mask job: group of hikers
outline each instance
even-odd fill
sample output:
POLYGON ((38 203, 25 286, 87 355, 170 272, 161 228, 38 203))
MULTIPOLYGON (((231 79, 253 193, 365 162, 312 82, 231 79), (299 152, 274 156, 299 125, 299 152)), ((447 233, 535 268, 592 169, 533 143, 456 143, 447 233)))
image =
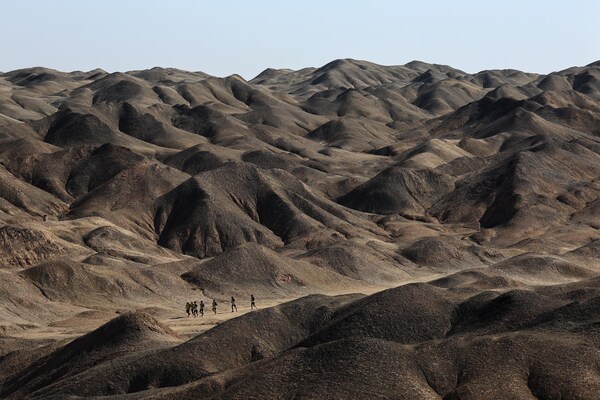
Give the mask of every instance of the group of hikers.
MULTIPOLYGON (((191 316, 195 317, 200 316, 204 316, 205 303, 201 300, 199 305, 196 301, 186 303, 185 309, 188 317, 191 316)), ((235 298, 232 296, 230 301, 231 305, 231 312, 238 311, 235 298)), ((250 295, 250 309, 257 309, 254 295, 250 295)), ((212 299, 212 310, 214 314, 217 314, 217 303, 216 299, 212 299)))

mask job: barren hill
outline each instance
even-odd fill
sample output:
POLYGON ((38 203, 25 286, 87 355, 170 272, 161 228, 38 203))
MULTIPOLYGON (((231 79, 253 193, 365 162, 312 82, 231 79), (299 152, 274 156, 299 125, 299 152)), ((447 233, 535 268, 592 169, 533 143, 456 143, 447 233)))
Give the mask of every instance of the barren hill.
POLYGON ((476 399, 485 398, 594 399, 600 391, 598 320, 600 263, 600 62, 543 75, 506 69, 468 73, 448 66, 414 61, 399 67, 343 58, 317 68, 266 70, 248 82, 238 75, 220 77, 168 68, 111 73, 102 70, 65 72, 39 67, 0 73, 0 397, 54 399, 72 396, 113 396, 117 398, 371 398, 476 399), (193 300, 207 303, 205 318, 185 318, 185 302, 193 300), (237 296, 241 315, 229 313, 229 297, 237 296), (248 314, 249 294, 255 294, 261 309, 248 314), (209 308, 213 298, 220 304, 216 315, 209 308))

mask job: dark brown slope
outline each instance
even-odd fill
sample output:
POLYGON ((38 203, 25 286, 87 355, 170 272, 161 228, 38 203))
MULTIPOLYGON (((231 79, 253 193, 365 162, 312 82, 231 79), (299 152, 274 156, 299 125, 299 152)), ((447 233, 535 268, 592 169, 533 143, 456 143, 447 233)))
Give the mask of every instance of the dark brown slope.
POLYGON ((169 124, 163 122, 150 113, 141 112, 133 105, 127 102, 123 102, 119 111, 118 129, 123 132, 137 139, 163 147, 181 149, 185 149, 196 144, 205 142, 204 138, 181 130, 169 124))
POLYGON ((241 399, 250 396, 263 396, 275 399, 284 399, 291 395, 303 398, 315 399, 324 397, 337 399, 372 398, 473 399, 486 398, 509 399, 513 398, 528 399, 561 397, 572 399, 594 399, 599 385, 596 377, 583 384, 580 377, 594 372, 588 363, 594 363, 595 357, 589 353, 597 349, 591 340, 579 345, 566 345, 564 340, 549 338, 542 334, 533 338, 528 335, 508 334, 498 337, 485 337, 468 342, 454 339, 443 345, 433 343, 413 349, 397 343, 375 339, 352 340, 346 339, 288 353, 273 361, 264 363, 256 368, 247 368, 242 378, 226 381, 224 390, 215 394, 213 382, 204 382, 169 393, 186 399, 209 394, 219 399, 241 399), (568 374, 556 367, 564 357, 564 349, 569 348, 570 360, 568 374), (529 370, 520 367, 523 362, 535 365, 529 370), (481 358, 481 363, 475 365, 470 362, 481 358), (297 377, 306 377, 301 383, 297 377), (322 360, 335 360, 324 364, 322 360))
POLYGON ((227 298, 228 294, 239 296, 246 296, 249 292, 261 298, 277 296, 284 297, 299 296, 326 291, 328 287, 350 288, 355 287, 358 283, 331 269, 319 267, 307 262, 288 258, 260 245, 253 243, 245 243, 210 260, 195 266, 191 271, 184 273, 182 277, 202 290, 206 296, 227 298))
MULTIPOLYGON (((420 168, 426 167, 455 176, 462 175, 456 183, 456 189, 443 193, 443 198, 428 197, 433 200, 429 214, 446 221, 469 223, 477 221, 484 228, 506 227, 507 232, 498 238, 497 243, 508 244, 506 237, 512 235, 515 243, 528 235, 538 236, 544 227, 535 228, 536 222, 550 220, 552 225, 560 225, 572 219, 573 211, 556 200, 566 198, 577 182, 584 187, 595 188, 598 141, 590 134, 596 131, 595 107, 592 102, 578 102, 570 108, 557 108, 539 103, 538 97, 526 101, 503 98, 496 100, 485 97, 444 118, 432 132, 444 138, 442 142, 420 144, 399 154, 399 165, 420 168), (562 117, 568 115, 578 115, 579 111, 590 119, 562 117), (472 201, 491 195, 496 199, 472 201), (458 147, 450 144, 453 140, 457 141, 458 147), (481 167, 489 163, 488 169, 481 167), (471 155, 479 156, 470 160, 471 155)), ((403 212, 407 202, 402 200, 405 196, 393 191, 396 186, 391 179, 382 179, 390 172, 385 172, 339 199, 342 203, 356 208, 380 213, 403 212), (394 211, 394 203, 399 201, 401 207, 394 211)), ((426 189, 435 179, 428 179, 408 192, 413 194, 426 189)), ((574 220, 580 223, 586 221, 586 216, 574 220)), ((587 215, 583 210, 580 215, 587 215)))
MULTIPOLYGON (((0 308, 0 317, 2 322, 0 325, 0 340, 6 348, 13 349, 14 339, 11 339, 11 335, 25 329, 35 328, 37 326, 42 326, 52 321, 60 318, 64 318, 79 311, 79 308, 63 303, 55 303, 46 298, 40 290, 31 282, 15 273, 3 268, 0 272, 0 294, 2 301, 2 308, 0 308)), ((30 359, 30 363, 34 361, 30 359)))
POLYGON ((480 172, 476 172, 457 185, 457 189, 431 208, 431 214, 445 221, 458 221, 462 222, 477 221, 482 228, 506 228, 508 237, 499 237, 506 244, 510 239, 513 243, 532 235, 537 236, 538 232, 553 226, 563 226, 582 205, 575 202, 569 204, 561 200, 567 195, 563 193, 581 182, 593 182, 600 172, 599 155, 585 146, 585 142, 562 142, 544 137, 537 137, 533 142, 525 141, 523 150, 512 154, 480 172))
POLYGON ((393 130, 382 124, 364 119, 347 117, 327 122, 308 134, 309 138, 325 143, 330 146, 337 147, 354 151, 362 151, 378 149, 392 143, 393 130))
POLYGON ((146 314, 138 313, 130 313, 118 317, 96 330, 75 340, 64 347, 43 358, 29 368, 21 378, 10 380, 4 384, 3 396, 20 397, 14 392, 31 393, 62 379, 67 379, 106 361, 139 351, 145 351, 174 345, 180 340, 174 332, 146 314))
MULTIPOLYGON (((218 379, 207 379, 174 392, 185 399, 200 395, 211 395, 217 398, 243 398, 248 395, 275 398, 286 398, 291 395, 306 398, 361 398, 366 395, 377 398, 419 398, 478 399, 482 396, 501 399, 518 398, 575 398, 593 399, 600 384, 600 379, 594 371, 598 352, 598 334, 589 332, 595 319, 590 312, 598 307, 597 288, 584 300, 572 302, 566 294, 538 294, 527 291, 512 291, 501 295, 488 293, 472 297, 459 305, 445 326, 444 318, 434 317, 423 325, 423 332, 418 329, 419 316, 425 319, 431 310, 444 310, 442 305, 435 306, 436 296, 432 299, 428 288, 410 288, 418 297, 407 296, 418 306, 425 300, 428 313, 401 312, 403 302, 393 302, 394 308, 386 307, 385 301, 392 298, 391 294, 359 300, 358 304, 373 304, 374 309, 364 309, 366 318, 371 318, 371 324, 362 324, 362 318, 349 318, 339 325, 340 339, 289 351, 274 359, 243 369, 241 374, 224 374, 218 379), (377 329, 397 322, 416 328, 403 334, 401 330, 377 329), (423 334, 440 338, 420 341, 415 345, 401 344, 423 334), (441 333, 435 334, 436 321, 440 321, 441 333), (584 383, 580 378, 582 374, 590 377, 584 383), (559 365, 568 364, 567 374, 559 365), (569 359, 564 360, 568 348, 569 359), (386 340, 379 339, 386 334, 386 340)), ((363 307, 357 306, 355 313, 363 312, 363 307)))
MULTIPOLYGON (((156 303, 176 305, 184 296, 189 294, 186 283, 180 279, 178 271, 173 271, 158 265, 153 268, 132 264, 124 268, 114 265, 109 267, 87 263, 68 262, 60 260, 39 263, 35 266, 22 271, 19 275, 35 285, 44 295, 49 300, 93 309, 108 310, 124 308, 139 308, 139 305, 156 303)), ((155 260, 153 264, 160 264, 155 260)))
MULTIPOLYGON (((31 216, 40 217, 44 215, 57 215, 63 213, 66 209, 67 205, 54 196, 27 183, 22 181, 8 171, 4 166, 0 165, 0 205, 3 212, 10 214, 18 213, 20 209, 31 216)), ((23 216, 24 220, 28 218, 23 216)))
POLYGON ((346 337, 368 337, 394 341, 401 343, 412 343, 443 338, 452 327, 452 316, 455 311, 455 300, 450 293, 425 284, 411 284, 375 294, 347 307, 337 310, 329 323, 316 333, 299 344, 300 347, 311 347, 320 343, 329 342, 346 337))
POLYGON ((217 109, 203 105, 199 105, 192 108, 184 106, 176 106, 175 111, 177 112, 172 117, 172 122, 174 126, 181 129, 207 138, 212 142, 218 143, 223 141, 227 141, 240 137, 241 133, 246 131, 247 128, 241 122, 217 109))
POLYGON ((398 167, 392 167, 382 172, 337 200, 342 204, 358 210, 381 214, 398 214, 412 218, 423 217, 425 212, 438 200, 454 188, 452 177, 427 170, 415 170, 398 167))
POLYGON ((121 171, 103 184, 71 204, 69 212, 65 217, 73 220, 93 216, 100 216, 145 238, 155 240, 153 213, 154 202, 161 196, 167 193, 182 182, 189 178, 189 175, 160 163, 152 160, 142 160, 121 171))
POLYGON ((13 393, 14 398, 26 395, 39 398, 69 394, 83 396, 114 395, 142 391, 154 387, 168 387, 177 386, 228 369, 241 367, 259 359, 272 356, 288 348, 314 331, 330 318, 332 311, 360 296, 348 296, 331 298, 324 296, 311 296, 270 309, 260 310, 226 322, 205 333, 177 346, 160 350, 155 350, 173 340, 173 335, 150 317, 142 314, 130 314, 119 317, 93 332, 56 351, 53 356, 40 361, 27 376, 43 375, 37 379, 40 384, 21 387, 18 382, 27 377, 15 377, 4 390, 3 396, 13 393), (43 371, 53 371, 56 360, 63 360, 61 371, 81 370, 78 363, 84 362, 89 365, 96 361, 97 366, 78 374, 58 373, 54 383, 46 380, 43 371), (144 345, 136 339, 149 339, 149 346, 144 351, 128 357, 120 352, 120 345, 128 346, 144 345), (87 360, 78 359, 79 350, 84 343, 97 351, 87 360), (114 341, 107 341, 107 332, 115 336, 114 341), (67 355, 73 357, 71 361, 62 358, 67 355), (107 385, 105 381, 109 376, 112 384, 107 385))
POLYGON ((285 244, 292 247, 309 247, 346 238, 380 232, 377 227, 361 217, 312 192, 300 181, 282 170, 261 170, 251 164, 241 163, 228 163, 218 168, 203 172, 173 188, 169 187, 179 180, 184 180, 186 175, 175 170, 147 161, 142 161, 121 172, 71 205, 68 217, 72 219, 93 215, 99 215, 118 225, 144 234, 148 239, 158 234, 158 243, 174 250, 200 257, 211 256, 249 241, 260 243, 272 248, 280 247, 285 244))
MULTIPOLYGON (((367 393, 376 398, 478 399, 482 396, 501 399, 532 398, 594 399, 600 386, 600 377, 596 371, 600 340, 596 329, 600 295, 597 277, 563 285, 473 293, 421 284, 410 284, 362 298, 350 296, 333 298, 311 296, 267 310, 258 311, 227 322, 187 342, 169 349, 150 350, 133 357, 114 358, 77 375, 65 375, 60 381, 38 389, 31 397, 40 399, 72 395, 112 395, 116 398, 264 398, 363 398, 367 393), (102 384, 105 376, 111 376, 112 385, 102 384), (132 395, 118 397, 128 392, 132 395)), ((51 357, 31 371, 45 372, 51 357)), ((14 394, 22 396, 32 392, 29 386, 14 394)), ((74 360, 61 367, 68 370, 74 366, 74 360)), ((63 355, 73 344, 55 352, 63 355)), ((117 319, 100 330, 116 324, 117 319)))
POLYGON ((67 243, 40 230, 10 225, 7 224, 0 227, 0 248, 1 252, 0 259, 3 268, 13 268, 17 269, 31 266, 48 259, 58 258, 64 256, 69 250, 67 243))
POLYGON ((90 145, 78 146, 63 150, 57 147, 43 148, 37 148, 27 154, 22 154, 22 146, 29 148, 29 143, 17 143, 5 156, 5 164, 8 169, 19 178, 55 196, 68 203, 86 194, 114 176, 119 172, 142 160, 144 157, 127 148, 110 144, 105 144, 98 146, 90 145))
POLYGON ((62 147, 77 144, 97 144, 111 142, 115 142, 119 139, 117 134, 112 131, 110 127, 105 124, 95 116, 66 112, 55 120, 50 126, 44 137, 46 142, 62 147))
POLYGON ((293 247, 311 247, 363 234, 364 229, 377 233, 377 228, 358 216, 330 201, 313 193, 300 181, 282 170, 261 170, 250 164, 240 163, 228 163, 221 167, 198 174, 158 200, 156 204, 155 226, 159 236, 159 243, 167 247, 200 257, 215 255, 249 241, 275 248, 285 245, 293 247))

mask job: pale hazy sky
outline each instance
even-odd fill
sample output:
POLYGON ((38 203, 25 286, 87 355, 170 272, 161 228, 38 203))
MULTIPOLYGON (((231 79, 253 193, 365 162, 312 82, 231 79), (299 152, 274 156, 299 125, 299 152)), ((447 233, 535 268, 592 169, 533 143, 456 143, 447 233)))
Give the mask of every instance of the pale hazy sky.
POLYGON ((238 73, 249 79, 268 67, 297 69, 308 66, 320 66, 336 58, 363 59, 386 65, 402 64, 414 60, 446 64, 470 72, 494 68, 511 68, 545 73, 576 65, 584 65, 600 59, 600 0, 562 1, 507 0, 494 2, 485 0, 439 1, 329 1, 243 0, 237 1, 159 0, 0 0, 0 72, 38 65, 67 71, 102 68, 110 72, 149 68, 155 66, 174 67, 222 76, 238 73))

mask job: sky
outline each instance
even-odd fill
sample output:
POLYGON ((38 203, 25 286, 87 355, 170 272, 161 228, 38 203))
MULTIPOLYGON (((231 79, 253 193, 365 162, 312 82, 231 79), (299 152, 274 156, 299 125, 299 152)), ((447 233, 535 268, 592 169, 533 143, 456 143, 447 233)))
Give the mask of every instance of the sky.
POLYGON ((531 72, 546 73, 577 65, 585 65, 600 59, 600 0, 560 1, 513 0, 495 1, 475 0, 449 1, 352 1, 222 0, 216 1, 194 0, 0 0, 0 72, 39 65, 67 71, 101 68, 109 72, 142 69, 158 66, 205 72, 217 76, 227 76, 236 73, 249 80, 267 67, 299 69, 310 66, 318 67, 338 58, 362 59, 385 65, 404 64, 413 60, 450 65, 468 72, 499 68, 512 68, 531 72))

